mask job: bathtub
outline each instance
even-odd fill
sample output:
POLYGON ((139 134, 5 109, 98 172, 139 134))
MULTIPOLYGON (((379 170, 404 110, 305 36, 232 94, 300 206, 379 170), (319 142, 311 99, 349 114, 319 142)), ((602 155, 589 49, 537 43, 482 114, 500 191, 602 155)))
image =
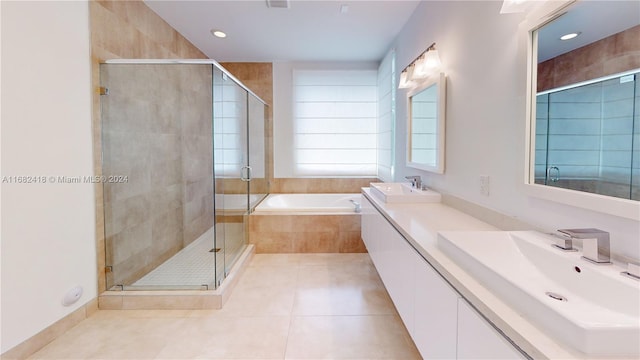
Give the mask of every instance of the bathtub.
POLYGON ((275 213, 330 213, 337 214, 352 213, 356 212, 356 206, 354 202, 358 204, 361 202, 361 194, 270 194, 255 208, 255 212, 260 214, 275 213))
POLYGON ((360 213, 356 211, 356 206, 352 201, 360 204, 361 194, 270 194, 256 207, 254 212, 249 216, 249 242, 254 245, 257 253, 353 253, 366 252, 360 231, 360 213))

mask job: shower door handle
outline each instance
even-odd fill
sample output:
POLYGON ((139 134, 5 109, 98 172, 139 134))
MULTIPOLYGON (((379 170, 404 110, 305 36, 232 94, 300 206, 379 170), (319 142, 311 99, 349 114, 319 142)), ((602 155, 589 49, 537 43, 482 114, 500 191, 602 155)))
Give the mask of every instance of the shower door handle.
POLYGON ((249 166, 242 166, 241 170, 241 174, 240 177, 242 181, 249 182, 251 181, 251 167, 249 166), (246 177, 245 175, 246 173, 246 177))
POLYGON ((552 167, 547 168, 547 179, 551 181, 552 182, 558 182, 559 180, 560 173, 559 168, 555 166, 550 166, 552 167))

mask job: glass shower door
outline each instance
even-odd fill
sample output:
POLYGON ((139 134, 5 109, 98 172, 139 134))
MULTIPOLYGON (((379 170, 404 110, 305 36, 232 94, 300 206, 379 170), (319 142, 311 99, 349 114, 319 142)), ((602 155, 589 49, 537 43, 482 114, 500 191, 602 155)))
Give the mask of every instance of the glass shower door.
POLYGON ((125 290, 172 289, 204 289, 214 287, 214 279, 211 274, 214 258, 210 251, 214 242, 213 229, 212 124, 211 66, 191 64, 160 64, 117 63, 100 65, 101 86, 105 88, 105 94, 101 96, 102 172, 104 179, 122 179, 117 182, 107 181, 103 183, 105 235, 105 263, 107 270, 107 288, 125 290))
POLYGON ((248 107, 249 111, 248 116, 248 159, 250 175, 249 208, 251 212, 258 203, 268 195, 269 191, 269 185, 267 179, 267 166, 265 154, 268 152, 266 138, 266 131, 265 122, 267 114, 267 109, 265 104, 255 96, 249 93, 248 102, 248 107))
POLYGON ((537 95, 536 122, 536 168, 535 175, 536 183, 552 186, 622 198, 633 199, 637 194, 633 186, 637 172, 637 139, 638 127, 637 120, 638 88, 637 73, 618 76, 583 85, 550 91, 537 95))
POLYGON ((215 220, 216 256, 216 281, 218 285, 225 278, 234 262, 244 249, 247 243, 247 237, 244 222, 248 210, 249 184, 246 178, 248 174, 247 165, 247 100, 248 92, 219 69, 214 68, 213 80, 214 94, 214 115, 213 120, 214 154, 215 198, 216 215, 215 220))

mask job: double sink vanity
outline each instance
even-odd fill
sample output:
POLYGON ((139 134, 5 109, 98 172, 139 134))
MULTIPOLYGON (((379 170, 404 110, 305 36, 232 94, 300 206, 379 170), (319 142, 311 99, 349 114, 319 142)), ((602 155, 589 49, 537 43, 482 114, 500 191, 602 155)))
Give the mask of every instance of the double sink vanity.
POLYGON ((581 258, 585 251, 557 248, 557 236, 533 231, 502 231, 473 217, 441 203, 441 195, 437 192, 403 183, 372 183, 370 188, 363 188, 362 215, 362 236, 376 268, 414 342, 424 359, 528 359, 600 359, 604 358, 637 359, 640 355, 640 281, 632 276, 620 276, 626 269, 616 264, 596 264, 581 258))

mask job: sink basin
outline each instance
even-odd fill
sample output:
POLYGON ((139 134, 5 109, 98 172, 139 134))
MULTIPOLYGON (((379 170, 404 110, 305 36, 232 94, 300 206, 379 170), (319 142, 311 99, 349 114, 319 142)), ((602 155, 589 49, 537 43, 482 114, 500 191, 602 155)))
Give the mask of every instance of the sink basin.
POLYGON ((437 243, 440 249, 460 266, 518 312, 554 339, 589 355, 619 355, 640 356, 640 281, 620 276, 621 268, 613 265, 595 265, 580 259, 581 252, 564 252, 551 246, 554 242, 551 236, 533 231, 502 232, 498 231, 439 232, 437 243))
POLYGON ((414 188, 408 183, 370 183, 371 193, 382 200, 386 203, 432 203, 441 201, 441 197, 440 193, 430 190, 422 190, 414 188))

